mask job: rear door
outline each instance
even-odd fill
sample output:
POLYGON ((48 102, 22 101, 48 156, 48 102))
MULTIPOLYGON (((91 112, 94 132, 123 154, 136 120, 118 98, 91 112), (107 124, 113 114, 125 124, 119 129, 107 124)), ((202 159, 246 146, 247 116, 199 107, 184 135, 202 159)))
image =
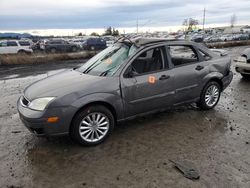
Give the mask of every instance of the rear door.
POLYGON ((125 72, 121 79, 122 94, 124 103, 125 115, 127 117, 135 116, 135 115, 148 112, 162 108, 164 108, 170 104, 174 97, 174 87, 173 83, 174 81, 173 76, 168 70, 168 64, 166 61, 166 55, 164 47, 156 47, 147 50, 140 53, 134 58, 125 72), (133 76, 131 77, 126 76, 129 69, 133 69, 133 76))
POLYGON ((175 104, 179 104, 187 102, 195 99, 199 97, 200 95, 200 85, 202 81, 205 76, 209 71, 208 66, 207 66, 205 61, 202 61, 202 57, 200 53, 198 53, 195 47, 191 45, 168 45, 167 47, 168 51, 168 55, 170 56, 172 67, 173 65, 172 74, 173 72, 175 78, 174 80, 174 84, 176 88, 175 91, 175 104))
POLYGON ((18 45, 16 41, 7 41, 7 49, 6 47, 7 53, 14 54, 12 53, 17 53, 19 49, 18 45))

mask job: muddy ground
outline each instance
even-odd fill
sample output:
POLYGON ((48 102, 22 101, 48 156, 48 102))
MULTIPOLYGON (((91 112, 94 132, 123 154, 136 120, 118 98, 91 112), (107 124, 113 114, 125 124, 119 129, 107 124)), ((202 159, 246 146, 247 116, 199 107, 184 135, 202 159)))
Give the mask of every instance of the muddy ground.
MULTIPOLYGON (((82 147, 74 143, 67 137, 54 138, 50 139, 38 138, 30 133, 22 124, 18 116, 16 108, 16 101, 26 86, 37 80, 64 69, 73 67, 85 61, 72 61, 58 64, 30 66, 0 67, 0 187, 123 187, 221 187, 241 187, 250 188, 250 182, 250 80, 243 80, 240 75, 235 73, 232 83, 222 95, 219 103, 215 109, 210 111, 201 111, 191 105, 127 122, 117 126, 110 138, 104 143, 95 147, 82 147), (189 180, 173 167, 169 160, 188 160, 194 163, 200 172, 200 179, 195 181, 189 180)), ((244 47, 229 48, 232 56, 237 55, 244 47)))

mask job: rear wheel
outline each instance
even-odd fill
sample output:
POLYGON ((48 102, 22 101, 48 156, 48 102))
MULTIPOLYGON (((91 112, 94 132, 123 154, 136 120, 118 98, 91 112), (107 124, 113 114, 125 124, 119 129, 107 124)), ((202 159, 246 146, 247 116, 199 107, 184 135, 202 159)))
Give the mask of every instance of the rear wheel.
POLYGON ((93 51, 96 49, 94 48, 96 47, 92 46, 89 48, 93 51))
POLYGON ((197 104, 200 108, 204 110, 208 110, 214 108, 217 104, 220 98, 221 90, 221 88, 218 82, 212 81, 210 83, 209 81, 203 89, 200 97, 200 101, 197 104))
POLYGON ((99 105, 94 105, 88 107, 79 113, 78 113, 74 119, 72 124, 72 128, 70 133, 72 138, 79 143, 83 145, 96 145, 104 141, 109 135, 112 131, 114 127, 114 118, 112 114, 108 109, 103 106, 99 105))

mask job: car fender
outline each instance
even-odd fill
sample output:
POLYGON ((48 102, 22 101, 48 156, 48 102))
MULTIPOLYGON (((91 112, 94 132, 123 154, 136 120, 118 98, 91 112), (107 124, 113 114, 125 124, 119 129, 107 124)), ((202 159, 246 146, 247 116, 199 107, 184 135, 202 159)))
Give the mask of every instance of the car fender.
POLYGON ((201 91, 207 83, 211 80, 216 79, 221 80, 223 78, 223 74, 219 72, 212 72, 208 74, 203 78, 202 86, 201 87, 201 91))
POLYGON ((122 119, 123 117, 123 105, 122 100, 120 95, 116 95, 111 93, 95 93, 93 94, 89 94, 84 96, 80 98, 75 101, 70 105, 72 106, 79 110, 80 109, 84 106, 85 106, 92 103, 105 103, 112 107, 115 111, 117 120, 122 119))

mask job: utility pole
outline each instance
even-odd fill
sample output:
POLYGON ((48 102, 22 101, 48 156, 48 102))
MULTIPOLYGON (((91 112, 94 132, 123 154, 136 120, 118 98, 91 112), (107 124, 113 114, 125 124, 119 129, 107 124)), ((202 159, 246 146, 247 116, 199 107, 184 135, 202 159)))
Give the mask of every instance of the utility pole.
POLYGON ((138 28, 139 30, 138 26, 139 28, 138 19, 137 17, 136 26, 137 29, 136 30, 138 35, 138 28))
POLYGON ((204 8, 203 15, 203 32, 205 28, 205 20, 206 12, 206 8, 204 8))

